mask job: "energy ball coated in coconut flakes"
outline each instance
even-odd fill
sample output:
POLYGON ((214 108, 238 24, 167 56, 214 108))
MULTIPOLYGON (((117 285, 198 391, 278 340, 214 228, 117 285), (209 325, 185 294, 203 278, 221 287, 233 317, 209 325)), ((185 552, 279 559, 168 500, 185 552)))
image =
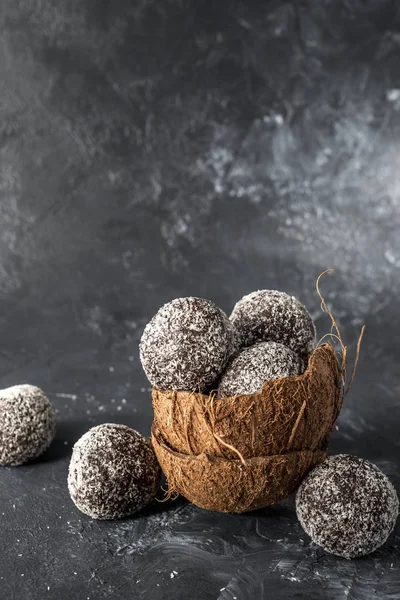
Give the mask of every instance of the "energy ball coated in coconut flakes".
POLYGON ((231 360, 221 378, 218 389, 218 397, 231 396, 238 394, 251 394, 261 389, 265 381, 272 380, 282 377, 286 377, 300 374, 303 369, 303 365, 302 361, 296 353, 283 345, 275 342, 264 342, 244 349, 235 357, 231 360))
POLYGON ((69 467, 68 486, 71 498, 77 507, 84 513, 95 519, 116 519, 131 515, 142 509, 154 499, 158 488, 160 477, 160 469, 151 443, 136 431, 124 425, 112 424, 104 424, 92 428, 80 438, 74 447, 69 467))
POLYGON ((246 295, 236 304, 231 314, 230 319, 238 333, 242 346, 250 346, 256 343, 270 341, 281 343, 301 355, 309 355, 315 347, 316 341, 316 331, 312 319, 305 306, 294 297, 283 292, 272 290, 261 290, 246 295))
POLYGON ((0 390, 0 466, 18 466, 38 457, 49 447, 54 437, 56 428, 54 411, 48 399, 42 390, 32 385, 24 384, 0 390))
POLYGON ((175 299, 163 306, 146 326, 140 342, 140 358, 147 377, 153 386, 159 389, 171 389, 181 391, 204 390, 213 383, 222 371, 236 346, 235 332, 226 314, 210 301, 193 297, 175 299))
POLYGON ((296 497, 296 512, 301 524, 308 535, 328 552, 349 559, 369 554, 385 543, 395 525, 399 509, 399 502, 395 489, 387 477, 375 465, 358 457, 347 455, 331 456, 309 473, 298 489, 296 497))

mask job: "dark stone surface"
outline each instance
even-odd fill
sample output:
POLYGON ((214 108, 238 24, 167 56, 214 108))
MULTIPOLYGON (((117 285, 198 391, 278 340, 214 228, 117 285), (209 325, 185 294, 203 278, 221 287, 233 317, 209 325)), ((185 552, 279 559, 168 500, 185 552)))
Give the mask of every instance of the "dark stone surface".
POLYGON ((136 518, 118 522, 95 522, 78 513, 67 495, 66 476, 72 444, 90 426, 107 421, 122 422, 148 435, 152 415, 149 388, 138 361, 138 343, 143 326, 162 304, 176 296, 195 295, 212 299, 228 312, 240 296, 257 288, 277 288, 297 295, 311 311, 321 335, 330 329, 327 317, 321 313, 314 286, 317 275, 328 266, 338 270, 321 285, 340 323, 352 355, 361 322, 368 325, 357 378, 340 417, 330 452, 347 451, 376 462, 399 489, 400 376, 399 372, 400 212, 399 145, 400 123, 400 15, 397 1, 212 2, 75 0, 2 0, 0 7, 0 255, 1 387, 28 381, 45 389, 58 409, 58 439, 43 459, 26 467, 0 469, 1 598, 17 600, 131 598, 248 600, 273 598, 400 599, 400 525, 385 546, 367 558, 350 562, 330 556, 313 546, 296 521, 292 501, 248 516, 210 514, 182 502, 155 505, 136 518))

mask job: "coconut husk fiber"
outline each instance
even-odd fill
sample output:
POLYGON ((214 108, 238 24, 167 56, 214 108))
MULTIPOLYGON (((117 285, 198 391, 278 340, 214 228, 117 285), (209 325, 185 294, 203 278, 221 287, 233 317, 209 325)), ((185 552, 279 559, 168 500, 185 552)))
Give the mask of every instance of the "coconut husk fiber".
POLYGON ((243 462, 239 459, 231 460, 219 457, 212 457, 206 454, 188 455, 176 452, 168 446, 154 423, 152 433, 153 446, 159 462, 168 480, 169 492, 179 493, 195 505, 208 510, 231 513, 242 513, 261 508, 279 502, 295 491, 303 478, 309 470, 326 458, 327 439, 321 444, 321 449, 313 451, 307 450, 292 452, 280 455, 250 458, 243 462))
POLYGON ((332 346, 325 344, 315 349, 310 358, 308 367, 302 375, 289 377, 266 382, 261 390, 250 395, 217 398, 212 394, 208 396, 199 393, 153 390, 154 419, 157 428, 171 448, 180 453, 191 455, 206 454, 210 456, 232 459, 274 455, 303 450, 315 451, 329 432, 340 411, 343 398, 343 383, 341 367, 332 346))

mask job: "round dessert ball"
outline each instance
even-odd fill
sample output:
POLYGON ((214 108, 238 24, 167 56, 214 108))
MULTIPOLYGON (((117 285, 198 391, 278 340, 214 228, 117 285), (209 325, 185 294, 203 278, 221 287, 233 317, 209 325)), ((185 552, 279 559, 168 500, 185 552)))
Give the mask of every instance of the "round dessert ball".
POLYGON ((274 380, 281 377, 286 377, 300 374, 303 369, 303 365, 302 361, 298 355, 290 349, 283 345, 275 342, 264 342, 241 350, 229 363, 225 371, 221 377, 218 389, 218 397, 231 396, 238 394, 251 394, 261 389, 264 383, 268 380, 274 380))
POLYGON ((18 466, 40 456, 50 445, 55 435, 55 413, 48 399, 42 390, 32 385, 24 384, 10 387, 0 391, 0 466, 18 466))
POLYGON ((369 554, 381 546, 387 539, 395 525, 399 509, 399 502, 395 489, 389 480, 375 465, 358 457, 347 455, 338 455, 330 457, 310 472, 298 489, 296 497, 296 512, 301 524, 308 535, 328 552, 349 559, 369 554))
POLYGON ((193 297, 175 299, 163 306, 146 326, 140 342, 140 357, 145 373, 153 386, 160 389, 171 389, 185 391, 203 391, 215 381, 224 368, 231 354, 236 348, 236 334, 226 314, 210 301, 193 297))
POLYGON ((242 346, 250 346, 256 343, 268 341, 274 341, 283 344, 302 356, 310 354, 316 345, 316 331, 312 319, 305 306, 294 297, 283 292, 272 290, 261 290, 246 295, 236 304, 231 314, 230 319, 237 330, 242 346))
POLYGON ((136 431, 126 426, 117 424, 103 424, 92 428, 82 436, 74 446, 69 468, 68 485, 71 498, 77 507, 84 513, 95 519, 116 519, 134 514, 153 500, 156 494, 160 478, 160 469, 151 443, 136 431))

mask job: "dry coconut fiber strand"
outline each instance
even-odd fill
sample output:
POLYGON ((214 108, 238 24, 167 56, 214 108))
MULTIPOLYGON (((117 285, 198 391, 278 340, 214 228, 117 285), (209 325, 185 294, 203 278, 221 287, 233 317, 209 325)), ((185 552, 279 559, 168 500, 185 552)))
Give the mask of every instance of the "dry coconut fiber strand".
POLYGON ((320 291, 320 280, 327 270, 317 278, 316 288, 321 300, 321 308, 328 313, 332 323, 331 331, 322 338, 310 357, 307 368, 303 374, 265 382, 261 390, 253 394, 221 398, 200 393, 153 389, 154 419, 152 437, 155 452, 168 481, 168 497, 181 494, 197 506, 214 511, 240 513, 264 507, 280 501, 295 491, 309 470, 325 459, 329 442, 329 435, 354 378, 364 327, 359 336, 353 370, 346 390, 347 370, 347 349, 343 342, 338 326, 320 291), (337 353, 333 346, 333 340, 338 341, 341 350, 337 353))

